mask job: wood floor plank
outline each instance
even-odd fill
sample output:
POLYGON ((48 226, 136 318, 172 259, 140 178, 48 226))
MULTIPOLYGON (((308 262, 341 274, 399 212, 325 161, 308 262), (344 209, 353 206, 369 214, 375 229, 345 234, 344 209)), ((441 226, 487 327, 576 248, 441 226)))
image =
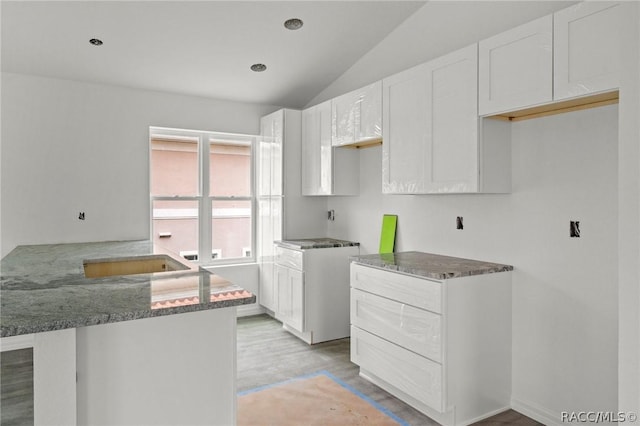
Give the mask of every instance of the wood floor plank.
POLYGON ((3 426, 34 425, 33 388, 33 352, 32 348, 21 349, 3 352, 0 353, 0 380, 1 384, 0 389, 0 424, 3 426))
MULTIPOLYGON (((439 425, 431 419, 360 376, 358 366, 350 362, 350 338, 326 342, 310 346, 282 329, 281 323, 266 315, 238 318, 238 375, 237 382, 238 392, 279 382, 321 370, 326 370, 358 391, 372 399, 412 425, 417 426, 439 425)), ((532 426, 541 424, 513 410, 509 410, 478 423, 483 426, 493 426, 518 424, 525 426, 532 426)))

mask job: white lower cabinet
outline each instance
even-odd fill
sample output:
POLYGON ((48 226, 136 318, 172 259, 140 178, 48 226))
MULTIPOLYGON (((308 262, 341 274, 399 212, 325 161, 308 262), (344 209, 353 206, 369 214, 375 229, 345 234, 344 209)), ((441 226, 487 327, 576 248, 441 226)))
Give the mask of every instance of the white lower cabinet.
POLYGON ((351 354, 352 362, 360 365, 361 369, 369 372, 408 395, 439 411, 443 411, 442 366, 437 363, 416 354, 357 327, 352 327, 352 341, 351 354))
POLYGON ((444 425, 467 425, 505 410, 510 406, 511 384, 511 272, 505 272, 442 280, 434 280, 381 269, 357 263, 351 263, 351 360, 360 366, 360 375, 444 425))
POLYGON ((274 270, 275 282, 274 294, 275 304, 274 309, 270 309, 270 313, 283 323, 283 328, 309 344, 349 337, 350 333, 349 304, 349 257, 359 255, 359 246, 301 249, 294 249, 276 246, 274 270))
POLYGON ((278 306, 276 313, 276 318, 296 330, 300 332, 304 331, 304 318, 303 314, 304 308, 304 272, 277 264, 276 263, 275 268, 277 292, 278 306))
POLYGON ((351 289, 351 317, 352 325, 371 332, 384 339, 397 342, 401 346, 414 352, 438 362, 442 361, 441 333, 441 315, 440 315, 393 300, 355 289, 351 289))

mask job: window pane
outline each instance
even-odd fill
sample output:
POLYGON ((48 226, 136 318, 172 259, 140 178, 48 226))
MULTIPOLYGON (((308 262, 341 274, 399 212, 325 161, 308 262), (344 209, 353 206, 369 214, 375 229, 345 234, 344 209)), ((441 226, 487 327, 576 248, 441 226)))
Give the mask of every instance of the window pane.
POLYGON ((159 139, 153 138, 151 142, 151 194, 157 196, 192 196, 199 195, 198 166, 198 143, 196 139, 159 139))
POLYGON ((250 200, 212 200, 212 258, 217 259, 227 259, 247 257, 252 257, 251 248, 252 226, 252 209, 250 200))
POLYGON ((251 146, 250 141, 228 141, 212 140, 210 143, 210 195, 224 197, 234 196, 247 197, 251 195, 251 146))
POLYGON ((153 242, 165 248, 190 260, 198 260, 198 201, 172 200, 154 200, 152 205, 153 229, 153 242))

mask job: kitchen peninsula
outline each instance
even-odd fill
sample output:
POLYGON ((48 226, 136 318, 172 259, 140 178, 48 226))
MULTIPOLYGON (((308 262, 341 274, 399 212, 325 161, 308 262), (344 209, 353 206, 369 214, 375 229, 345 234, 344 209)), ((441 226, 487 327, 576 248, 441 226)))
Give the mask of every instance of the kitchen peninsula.
POLYGON ((229 424, 235 422, 235 306, 254 303, 255 295, 146 241, 113 242, 19 246, 2 260, 0 286, 2 351, 33 347, 34 424, 229 424), (133 261, 146 267, 152 264, 165 272, 131 271, 98 272, 99 277, 89 278, 91 267, 113 263, 119 269, 133 261))

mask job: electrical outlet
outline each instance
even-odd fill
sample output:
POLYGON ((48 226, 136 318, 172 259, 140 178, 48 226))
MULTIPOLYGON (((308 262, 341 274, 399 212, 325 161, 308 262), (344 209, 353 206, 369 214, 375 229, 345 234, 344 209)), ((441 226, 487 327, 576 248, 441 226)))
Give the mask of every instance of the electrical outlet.
POLYGON ((329 210, 328 213, 328 220, 333 221, 335 221, 335 211, 333 210, 329 210))
POLYGON ((459 216, 456 219, 456 229, 459 230, 463 230, 464 228, 463 221, 463 217, 459 216))
POLYGON ((580 222, 578 221, 570 221, 570 237, 575 238, 579 238, 580 236, 580 222))

